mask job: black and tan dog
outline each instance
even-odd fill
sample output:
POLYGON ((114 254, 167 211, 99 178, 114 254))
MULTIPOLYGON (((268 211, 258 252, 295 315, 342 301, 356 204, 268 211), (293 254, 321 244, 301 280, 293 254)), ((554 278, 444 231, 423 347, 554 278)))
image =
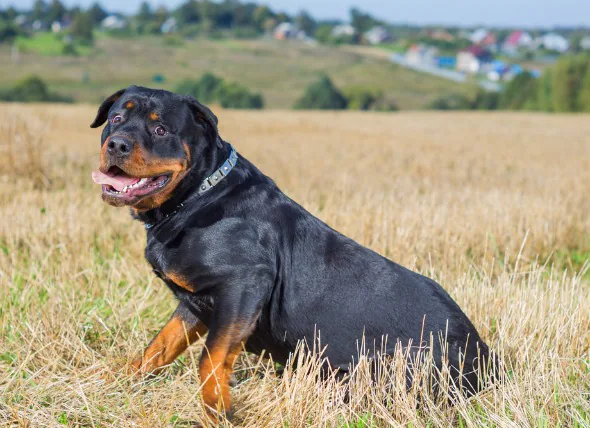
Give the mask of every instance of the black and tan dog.
MULTIPOLYGON (((254 353, 269 352, 276 361, 284 363, 299 341, 313 342, 319 331, 329 367, 344 371, 358 354, 358 344, 364 334, 366 344, 388 338, 387 352, 391 352, 398 341, 407 346, 410 340, 418 349, 432 333, 436 339, 441 333, 446 337, 449 362, 467 392, 478 390, 477 368, 488 355, 488 349, 467 317, 445 291, 434 281, 404 268, 338 233, 283 194, 274 182, 219 137, 215 114, 193 98, 164 91, 132 86, 117 92, 103 102, 91 127, 97 127, 106 122, 101 141, 100 170, 93 173, 93 181, 102 184, 103 200, 114 206, 130 206, 134 217, 145 224, 147 232, 146 257, 156 273, 171 289, 179 303, 172 317, 132 366, 141 373, 154 372, 173 361, 191 343, 207 333, 206 346, 200 362, 203 401, 213 411, 230 412, 231 402, 229 382, 234 362, 243 348, 254 353)), ((442 358, 441 347, 435 339, 433 353, 437 362, 442 358)))

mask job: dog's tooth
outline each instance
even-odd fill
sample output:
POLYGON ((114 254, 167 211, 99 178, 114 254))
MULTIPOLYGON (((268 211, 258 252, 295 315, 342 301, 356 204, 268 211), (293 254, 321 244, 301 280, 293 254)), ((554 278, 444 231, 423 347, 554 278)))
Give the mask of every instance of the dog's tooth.
POLYGON ((128 186, 125 186, 122 190, 122 192, 125 192, 123 193, 127 192, 128 186))

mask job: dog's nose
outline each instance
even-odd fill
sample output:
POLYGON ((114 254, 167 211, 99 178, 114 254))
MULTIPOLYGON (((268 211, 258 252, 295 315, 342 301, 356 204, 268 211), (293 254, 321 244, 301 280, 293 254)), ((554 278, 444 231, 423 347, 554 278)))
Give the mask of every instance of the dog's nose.
POLYGON ((128 156, 131 151, 133 147, 133 143, 127 139, 123 137, 119 136, 115 136, 110 138, 107 144, 107 150, 109 154, 115 156, 120 157, 124 157, 128 156))

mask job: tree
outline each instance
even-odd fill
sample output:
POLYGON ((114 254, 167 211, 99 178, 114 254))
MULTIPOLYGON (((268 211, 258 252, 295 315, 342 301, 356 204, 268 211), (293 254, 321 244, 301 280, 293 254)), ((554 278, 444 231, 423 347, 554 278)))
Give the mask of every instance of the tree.
POLYGON ((536 102, 536 109, 540 111, 551 112, 553 111, 552 94, 552 84, 553 78, 551 69, 546 69, 543 74, 539 80, 537 87, 536 102))
POLYGON ((471 107, 476 110, 494 110, 498 109, 500 104, 499 100, 500 96, 497 92, 489 92, 479 88, 474 101, 471 107))
POLYGON ((324 75, 319 78, 319 80, 309 85, 305 91, 303 96, 295 103, 294 108, 297 109, 325 109, 330 110, 346 109, 347 105, 347 101, 343 94, 335 87, 329 77, 324 75))
POLYGON ((54 22, 56 21, 61 22, 66 14, 67 11, 63 4, 58 0, 53 0, 48 10, 46 18, 48 22, 54 22))
POLYGON ((199 10, 198 3, 193 0, 187 0, 178 7, 174 13, 179 25, 192 24, 198 23, 201 19, 201 15, 199 10))
POLYGON ((35 0, 32 10, 31 15, 31 19, 34 21, 39 20, 43 22, 46 22, 46 16, 48 9, 48 7, 45 1, 41 0, 35 0))
POLYGON ((295 18, 295 23, 297 27, 301 30, 303 30, 306 34, 311 35, 313 34, 316 28, 316 22, 307 12, 302 10, 295 18))
POLYGON ((82 44, 92 45, 94 40, 93 35, 93 29, 92 20, 91 16, 87 13, 82 13, 82 12, 75 15, 70 30, 72 37, 82 44))
POLYGON ((321 43, 326 44, 330 42, 331 43, 333 26, 329 24, 320 24, 317 28, 314 35, 317 40, 321 43))
POLYGON ((590 112, 590 66, 585 75, 579 95, 578 105, 580 106, 580 111, 590 112))
POLYGON ((264 25, 267 20, 274 18, 274 15, 270 9, 266 6, 259 6, 254 10, 253 15, 253 20, 255 25, 261 30, 265 31, 264 25))
POLYGON ((102 7, 99 3, 95 2, 89 9, 88 12, 87 12, 93 24, 93 25, 97 25, 101 23, 108 15, 107 13, 102 7))
POLYGON ((159 27, 168 19, 170 15, 166 7, 162 5, 158 7, 154 13, 154 19, 158 27, 159 27))
POLYGON ((553 70, 552 77, 552 103, 554 112, 573 112, 581 110, 578 104, 578 94, 580 91, 585 74, 589 67, 590 62, 584 54, 577 56, 568 56, 561 59, 557 62, 553 70))
POLYGON ((146 1, 143 1, 140 5, 136 18, 139 23, 144 24, 150 22, 154 18, 150 4, 146 1))
POLYGON ((521 110, 525 108, 525 105, 536 97, 537 91, 537 81, 533 75, 528 72, 523 72, 510 81, 510 82, 505 88, 500 97, 500 108, 512 110, 521 110))
POLYGON ((233 108, 258 109, 263 108, 264 102, 260 94, 250 92, 247 88, 235 83, 226 83, 220 78, 211 73, 205 73, 199 80, 188 79, 182 82, 177 86, 176 91, 180 93, 190 95, 204 103, 208 103, 219 102, 225 108, 233 108))
POLYGON ((252 93, 246 88, 236 83, 230 83, 221 86, 217 91, 216 96, 222 107, 226 108, 249 109, 263 109, 263 100, 261 95, 252 93))
POLYGON ((359 34, 365 33, 375 26, 380 24, 380 21, 376 20, 370 15, 362 12, 356 8, 352 8, 350 11, 350 17, 351 25, 356 29, 359 34))

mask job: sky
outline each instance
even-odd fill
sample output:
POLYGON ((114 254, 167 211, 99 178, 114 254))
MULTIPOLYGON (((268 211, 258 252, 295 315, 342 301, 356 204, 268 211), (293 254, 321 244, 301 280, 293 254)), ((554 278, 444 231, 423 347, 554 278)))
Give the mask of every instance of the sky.
MULTIPOLYGON (((303 9, 307 11, 316 18, 333 18, 346 20, 350 7, 357 7, 372 14, 376 17, 389 22, 417 24, 441 24, 471 26, 479 25, 521 27, 590 26, 590 0, 355 0, 261 0, 256 2, 267 4, 274 9, 294 14, 303 9)), ((101 0, 100 3, 108 10, 128 13, 137 10, 141 0, 101 0)), ((10 4, 18 8, 29 8, 34 0, 0 0, 0 4, 3 8, 10 4)), ((177 6, 183 0, 149 0, 149 3, 155 6, 163 4, 170 8, 177 6)), ((86 8, 95 0, 62 0, 67 6, 78 5, 86 8)))

